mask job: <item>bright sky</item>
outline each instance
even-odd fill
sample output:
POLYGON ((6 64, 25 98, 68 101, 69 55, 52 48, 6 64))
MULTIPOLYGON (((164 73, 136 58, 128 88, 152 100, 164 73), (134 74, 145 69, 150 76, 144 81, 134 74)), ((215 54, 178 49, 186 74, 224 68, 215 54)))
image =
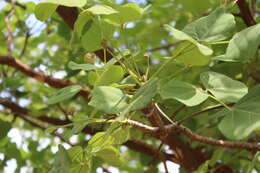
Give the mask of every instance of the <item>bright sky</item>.
MULTIPOLYGON (((26 138, 32 138, 36 140, 37 132, 36 130, 31 132, 27 130, 21 131, 21 129, 13 128, 9 131, 8 135, 11 139, 12 142, 16 143, 17 146, 28 152, 28 143, 24 142, 26 138)), ((31 15, 26 21, 27 26, 32 29, 31 33, 32 32, 34 36, 37 36, 41 30, 45 28, 45 24, 42 22, 37 20, 34 15, 31 15)), ((17 166, 16 159, 12 159, 8 161, 7 160, 7 164, 4 168, 4 173, 15 173, 15 170, 17 166)), ((179 171, 179 165, 167 161, 166 163, 168 167, 170 173, 178 173, 179 171)), ((39 151, 47 147, 50 143, 50 139, 46 138, 42 138, 39 143, 42 144, 38 147, 39 151)), ((33 170, 28 167, 24 167, 21 169, 21 173, 26 173, 33 172, 31 171, 33 170)), ((137 3, 139 4, 143 4, 147 1, 145 0, 129 0, 129 2, 137 3)), ((43 0, 17 0, 20 2, 32 2, 37 3, 43 0)), ((0 10, 5 7, 6 2, 4 1, 0 1, 0 10)), ((161 163, 159 167, 160 172, 165 172, 164 169, 164 165, 161 163)), ((72 136, 70 140, 72 143, 78 140, 76 136, 72 136)), ((30 103, 25 100, 20 102, 21 105, 25 106, 30 103)), ((55 146, 51 148, 51 149, 53 153, 57 152, 58 148, 55 146)), ((111 168, 111 172, 115 173, 119 173, 118 169, 114 168, 111 168)), ((58 139, 60 138, 55 138, 55 144, 56 142, 58 144, 62 142, 58 139)), ((4 154, 0 153, 0 161, 4 159, 4 154)), ((62 77, 62 74, 56 73, 58 74, 54 76, 56 77, 62 77)), ((65 148, 69 148, 70 146, 66 144, 63 144, 65 148)), ((122 3, 122 0, 116 0, 117 3, 122 3)), ((96 171, 99 173, 102 173, 102 169, 96 171)), ((2 92, 1 97, 3 97, 6 95, 2 92)))

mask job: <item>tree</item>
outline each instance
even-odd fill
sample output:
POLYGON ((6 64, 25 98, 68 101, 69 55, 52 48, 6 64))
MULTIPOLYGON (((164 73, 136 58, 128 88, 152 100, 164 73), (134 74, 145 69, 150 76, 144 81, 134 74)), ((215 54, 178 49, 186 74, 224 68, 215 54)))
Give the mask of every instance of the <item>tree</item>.
POLYGON ((112 168, 124 172, 176 172, 168 164, 173 163, 180 165, 180 172, 217 173, 260 172, 259 138, 260 122, 260 85, 259 51, 260 37, 259 10, 260 0, 213 0, 209 1, 201 0, 148 0, 132 2, 105 0, 62 0, 48 0, 37 4, 12 0, 6 0, 2 5, 0 25, 2 29, 0 33, 1 44, 0 51, 0 127, 0 152, 3 156, 0 163, 2 169, 11 158, 16 160, 18 173, 23 166, 34 172, 95 172, 99 170, 110 172, 112 168), (23 136, 23 146, 18 146, 7 133, 17 128, 23 136), (52 152, 53 146, 58 146, 57 152, 52 152), (44 144, 43 139, 48 139, 50 143, 44 144), (164 169, 159 169, 157 165, 164 165, 164 169))

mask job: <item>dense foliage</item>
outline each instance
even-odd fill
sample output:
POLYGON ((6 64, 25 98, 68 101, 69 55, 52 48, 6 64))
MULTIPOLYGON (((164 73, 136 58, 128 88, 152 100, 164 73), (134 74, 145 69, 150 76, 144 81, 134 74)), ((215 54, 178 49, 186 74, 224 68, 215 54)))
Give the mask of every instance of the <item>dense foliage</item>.
POLYGON ((96 172, 177 172, 171 164, 176 162, 180 167, 179 172, 212 173, 247 173, 260 172, 260 85, 260 63, 259 58, 260 30, 260 0, 135 0, 49 0, 38 2, 7 0, 1 2, 0 21, 0 154, 0 168, 8 172, 7 166, 13 158, 16 163, 16 171, 61 173, 96 172), (22 137, 21 144, 17 142, 18 136, 22 137))

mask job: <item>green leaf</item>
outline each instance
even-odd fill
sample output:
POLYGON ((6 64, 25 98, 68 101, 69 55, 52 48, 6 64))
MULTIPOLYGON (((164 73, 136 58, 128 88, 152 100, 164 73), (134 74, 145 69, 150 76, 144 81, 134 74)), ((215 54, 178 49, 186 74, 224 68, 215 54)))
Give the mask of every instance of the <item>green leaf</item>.
POLYGON ((69 172, 72 173, 91 173, 92 160, 88 160, 90 161, 86 161, 81 163, 74 164, 70 169, 69 172))
POLYGON ((157 94, 157 88, 158 78, 153 78, 155 79, 151 79, 140 88, 139 88, 133 96, 130 101, 131 110, 138 110, 143 108, 146 107, 147 104, 151 102, 152 98, 157 94))
POLYGON ((96 153, 104 149, 109 146, 111 146, 114 142, 115 139, 111 136, 105 132, 99 132, 95 134, 90 140, 88 144, 87 149, 91 154, 96 153))
POLYGON ((220 41, 226 39, 230 36, 231 32, 230 32, 235 26, 235 20, 233 15, 225 13, 225 9, 221 8, 218 8, 209 15, 205 17, 203 17, 197 20, 190 24, 186 25, 182 32, 184 32, 196 40, 200 41, 213 42, 220 41))
POLYGON ((203 55, 208 56, 213 54, 213 51, 209 48, 207 46, 203 45, 198 42, 193 38, 187 34, 181 31, 176 29, 169 25, 165 25, 165 29, 172 33, 174 38, 178 40, 184 40, 188 41, 193 44, 197 46, 200 51, 203 55))
POLYGON ((84 35, 83 31, 85 28, 85 30, 89 29, 89 28, 91 25, 93 21, 91 15, 88 11, 84 11, 82 12, 81 12, 77 18, 77 19, 74 25, 74 31, 78 34, 79 38, 83 33, 84 35))
POLYGON ((0 135, 0 139, 1 139, 7 136, 8 133, 11 128, 12 127, 10 123, 0 120, 0 128, 1 126, 0 135))
POLYGON ((52 133, 59 128, 61 127, 59 126, 51 126, 46 129, 45 130, 46 133, 52 133))
POLYGON ((216 113, 219 115, 224 117, 218 126, 221 132, 227 137, 231 139, 238 140, 243 139, 247 137, 254 131, 260 128, 260 109, 259 105, 260 99, 260 87, 259 85, 248 91, 250 92, 242 98, 232 109, 233 110, 224 110, 220 112, 216 113))
POLYGON ((228 61, 237 61, 241 62, 246 61, 250 59, 255 55, 257 50, 260 43, 260 24, 257 24, 257 25, 247 28, 234 35, 232 39, 230 41, 228 47, 226 51, 225 58, 223 58, 223 60, 228 61))
MULTIPOLYGON (((190 66, 203 66, 209 64, 211 57, 212 56, 207 56, 203 55, 195 45, 192 45, 189 49, 188 51, 181 53, 181 55, 177 58, 177 62, 180 62, 186 65, 190 66)), ((173 53, 175 54, 179 54, 182 51, 184 50, 182 49, 186 47, 191 43, 185 42, 183 42, 175 49, 173 53)))
POLYGON ((107 163, 114 166, 122 166, 122 165, 124 161, 124 160, 121 156, 120 158, 120 153, 118 149, 112 146, 108 146, 110 147, 107 147, 100 151, 95 154, 97 156, 101 158, 107 163))
POLYGON ((111 7, 106 5, 95 5, 91 7, 87 9, 85 9, 93 14, 98 15, 108 15, 118 13, 118 11, 117 11, 111 7))
POLYGON ((110 135, 115 138, 114 144, 120 145, 126 142, 130 137, 130 126, 122 126, 120 127, 114 131, 112 131, 114 132, 110 135))
POLYGON ((69 173, 70 166, 71 162, 70 158, 65 148, 61 145, 58 146, 59 149, 55 156, 54 166, 53 167, 50 171, 50 173, 69 173))
POLYGON ((208 98, 208 94, 204 92, 200 89, 188 83, 187 83, 173 79, 165 84, 159 89, 159 93, 163 99, 175 99, 188 106, 195 106, 201 103, 207 99, 208 98))
POLYGON ((36 18, 42 21, 45 21, 46 20, 54 13, 58 6, 57 4, 48 3, 44 2, 42 2, 35 6, 35 14, 36 18))
POLYGON ((70 0, 45 0, 47 1, 43 1, 47 3, 52 3, 54 4, 66 6, 71 7, 83 7, 87 2, 87 0, 72 0, 74 1, 70 0))
POLYGON ((246 94, 247 94, 248 90, 247 86, 241 82, 234 80, 222 74, 217 73, 208 71, 209 72, 205 72, 201 73, 200 78, 202 83, 207 90, 211 92, 214 96, 223 101, 230 102, 236 102, 240 99, 246 94))
POLYGON ((74 85, 70 86, 63 88, 58 91, 52 96, 48 99, 47 104, 54 104, 68 99, 74 96, 75 95, 82 89, 81 86, 77 85, 74 85))
POLYGON ((90 103, 89 101, 89 105, 94 107, 98 110, 102 111, 109 114, 118 113, 122 111, 126 108, 127 104, 127 96, 119 89, 113 87, 105 86, 97 86, 99 87, 95 87, 92 93, 92 97, 90 103))
POLYGON ((67 150, 69 156, 72 162, 69 172, 72 173, 90 173, 92 164, 92 155, 89 154, 89 153, 85 155, 84 152, 85 152, 81 146, 75 146, 67 150))
POLYGON ((75 146, 67 150, 69 156, 71 161, 74 162, 79 162, 83 161, 84 158, 83 153, 84 152, 81 146, 75 146))
MULTIPOLYGON (((92 52, 98 50, 102 48, 101 42, 102 40, 102 36, 101 29, 98 23, 96 22, 92 22, 87 30, 83 35, 81 39, 82 46, 89 52, 92 52)), ((79 30, 78 32, 80 32, 79 30)))
POLYGON ((95 72, 90 72, 88 77, 90 81, 90 83, 96 86, 107 85, 118 82, 119 81, 123 78, 124 74, 124 71, 121 66, 117 65, 112 65, 108 66, 104 66, 104 67, 99 69, 95 72))
MULTIPOLYGON (((107 22, 92 15, 92 13, 87 9, 80 13, 74 25, 74 30, 77 34, 80 37, 90 31, 91 32, 89 35, 88 33, 85 37, 93 39, 95 42, 95 38, 91 38, 91 33, 94 32, 96 28, 98 32, 95 36, 98 36, 97 40, 106 40, 110 40, 113 36, 113 35, 115 28, 112 24, 110 24, 107 22), (94 25, 92 24, 95 23, 94 25)), ((101 46, 101 42, 98 42, 96 46, 101 46)), ((86 43, 89 40, 82 40, 82 42, 86 43)))
POLYGON ((78 64, 72 61, 71 60, 68 64, 68 67, 73 70, 83 70, 88 71, 93 70, 101 67, 98 67, 92 64, 78 64))
POLYGON ((40 3, 35 6, 35 14, 38 19, 43 21, 49 18, 55 11, 59 5, 61 5, 71 7, 83 7, 86 3, 88 1, 84 0, 51 0, 47 0, 45 1, 40 3))
POLYGON ((101 123, 106 121, 106 119, 94 118, 84 117, 86 118, 82 118, 76 120, 76 122, 74 117, 73 120, 74 121, 75 121, 73 124, 73 129, 72 127, 71 133, 69 137, 73 135, 73 134, 77 134, 81 132, 87 125, 94 123, 101 123))
POLYGON ((105 19, 111 23, 116 24, 123 24, 128 22, 137 20, 141 18, 142 16, 143 11, 142 10, 139 6, 133 3, 129 3, 119 6, 113 6, 113 8, 119 13, 115 13, 110 15, 105 16, 105 19))
POLYGON ((196 173, 207 173, 209 170, 209 160, 207 160, 207 161, 200 165, 198 169, 195 171, 193 172, 196 173))

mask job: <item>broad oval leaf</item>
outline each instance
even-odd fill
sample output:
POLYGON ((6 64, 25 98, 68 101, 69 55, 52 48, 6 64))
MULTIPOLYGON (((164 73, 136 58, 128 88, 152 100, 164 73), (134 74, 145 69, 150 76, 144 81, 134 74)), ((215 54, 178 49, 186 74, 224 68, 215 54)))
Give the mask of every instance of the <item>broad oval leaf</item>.
POLYGON ((93 70, 98 68, 100 68, 92 64, 78 64, 72 61, 71 60, 68 64, 68 67, 73 70, 83 70, 88 71, 93 70))
POLYGON ((89 101, 89 105, 94 107, 98 110, 102 111, 109 114, 118 113, 122 111, 126 108, 127 104, 127 97, 120 89, 112 87, 106 86, 97 86, 99 87, 95 87, 92 93, 92 97, 90 103, 89 101))
POLYGON ((226 51, 225 58, 223 58, 223 60, 228 61, 237 61, 241 62, 246 61, 253 57, 258 49, 258 47, 260 43, 260 24, 257 24, 257 25, 247 28, 234 35, 232 39, 230 41, 228 47, 226 51))
POLYGON ((248 89, 246 85, 239 81, 234 80, 222 74, 214 72, 208 71, 209 72, 205 72, 201 73, 200 77, 201 81, 205 88, 209 91, 216 97, 221 100, 228 102, 236 102, 244 96, 248 91, 248 89))
POLYGON ((131 100, 130 99, 130 104, 131 110, 136 110, 144 108, 147 104, 151 102, 152 98, 157 94, 157 88, 158 78, 153 78, 155 79, 151 79, 140 88, 139 88, 133 96, 131 100))
POLYGON ((94 78, 95 76, 95 81, 94 85, 96 86, 107 85, 120 81, 123 77, 124 73, 124 71, 121 66, 117 65, 112 65, 110 66, 104 66, 104 68, 100 69, 97 72, 93 73, 89 73, 92 74, 94 78))
POLYGON ((58 6, 57 4, 42 2, 35 6, 35 12, 34 10, 36 18, 42 21, 45 21, 46 20, 54 13, 58 6))
POLYGON ((118 13, 113 14, 105 16, 105 19, 111 23, 116 24, 124 24, 128 22, 134 21, 140 19, 142 16, 143 10, 137 5, 133 3, 129 3, 119 6, 113 6, 113 7, 118 13))
POLYGON ((242 98, 229 112, 229 110, 225 110, 218 113, 218 115, 223 116, 225 116, 224 117, 218 126, 221 132, 227 137, 231 139, 238 140, 239 140, 243 139, 247 137, 254 131, 258 129, 260 129, 260 109, 259 105, 260 101, 260 84, 249 91, 249 93, 242 98))
POLYGON ((83 30, 86 28, 88 29, 91 25, 93 21, 92 20, 91 15, 88 11, 84 11, 82 12, 81 12, 77 18, 77 19, 74 25, 74 31, 77 33, 79 37, 83 34, 83 30))
POLYGON ((205 17, 203 17, 186 26, 183 30, 183 32, 187 33, 189 35, 193 38, 199 41, 204 41, 208 42, 219 41, 223 40, 229 37, 231 33, 230 31, 235 27, 235 20, 233 15, 231 14, 225 13, 225 9, 221 8, 218 8, 209 15, 205 17))
POLYGON ((84 154, 83 156, 84 151, 81 146, 75 146, 67 150, 69 156, 72 162, 77 162, 75 163, 83 161, 84 157, 84 154))
POLYGON ((0 120, 0 125, 1 129, 0 134, 0 140, 5 137, 6 137, 8 133, 12 126, 11 125, 11 124, 5 121, 0 120))
POLYGON ((58 91, 52 96, 48 99, 47 104, 54 104, 68 99, 72 97, 78 93, 82 88, 81 86, 77 85, 74 85, 70 86, 63 88, 58 91))
POLYGON ((47 0, 43 2, 51 3, 55 4, 60 5, 71 7, 83 7, 87 2, 87 0, 47 0))
POLYGON ((118 149, 113 146, 109 146, 100 151, 94 154, 97 156, 101 158, 106 162, 111 165, 116 166, 122 166, 122 165, 124 161, 123 157, 119 155, 121 154, 120 153, 119 149, 118 149))
POLYGON ((174 80, 172 80, 168 82, 159 89, 159 93, 163 99, 174 99, 179 101, 184 104, 188 106, 195 106, 201 103, 207 99, 208 98, 208 94, 204 92, 200 89, 188 83, 187 83, 173 79, 174 80))
POLYGON ((89 27, 85 33, 83 33, 81 40, 82 45, 88 52, 92 52, 98 50, 102 48, 101 42, 102 40, 102 36, 101 29, 97 22, 92 22, 89 27))
POLYGON ((118 13, 118 11, 109 6, 105 5, 95 5, 87 9, 85 9, 93 14, 98 15, 108 15, 118 13))
POLYGON ((60 144, 58 147, 59 149, 55 156, 54 166, 53 167, 50 171, 50 173, 61 173, 59 172, 69 173, 70 165, 71 165, 71 161, 69 155, 64 147, 60 144))
POLYGON ((201 44, 198 42, 193 38, 184 32, 176 29, 169 25, 165 25, 165 29, 172 33, 174 38, 178 40, 184 40, 188 41, 197 46, 201 53, 204 55, 208 56, 213 54, 213 52, 210 48, 206 46, 201 44))
POLYGON ((195 45, 191 45, 193 46, 189 47, 189 50, 183 53, 180 52, 184 49, 183 48, 187 47, 190 43, 186 42, 183 42, 175 49, 173 53, 176 54, 181 54, 177 59, 176 61, 180 62, 188 66, 204 66, 208 64, 210 62, 211 56, 207 56, 203 55, 195 45))
POLYGON ((96 153, 104 149, 109 146, 110 146, 114 143, 115 139, 111 136, 105 132, 99 132, 97 133, 92 137, 88 143, 87 150, 91 153, 96 153))
POLYGON ((60 5, 71 7, 82 7, 86 4, 87 0, 47 0, 45 1, 40 3, 35 6, 35 14, 38 19, 43 21, 49 18, 55 12, 56 8, 60 5))

